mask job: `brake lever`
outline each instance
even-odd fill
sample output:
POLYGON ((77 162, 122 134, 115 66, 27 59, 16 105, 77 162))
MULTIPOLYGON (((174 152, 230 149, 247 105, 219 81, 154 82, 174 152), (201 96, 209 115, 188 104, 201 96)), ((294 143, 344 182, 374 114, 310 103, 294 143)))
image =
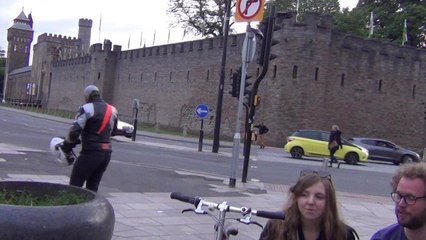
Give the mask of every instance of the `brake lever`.
POLYGON ((196 213, 197 214, 208 214, 208 213, 204 211, 200 211, 202 212, 195 210, 197 209, 193 209, 189 208, 191 209, 186 209, 182 210, 182 214, 189 211, 192 212, 196 213))
POLYGON ((263 226, 259 223, 256 221, 251 221, 250 218, 236 218, 235 220, 241 223, 248 225, 253 224, 258 226, 263 229, 263 226))
POLYGON ((189 211, 194 212, 195 212, 195 209, 193 209, 189 208, 191 209, 186 209, 182 210, 182 214, 189 211))
POLYGON ((262 229, 263 229, 263 226, 259 223, 256 221, 251 221, 251 224, 254 224, 258 226, 262 229))

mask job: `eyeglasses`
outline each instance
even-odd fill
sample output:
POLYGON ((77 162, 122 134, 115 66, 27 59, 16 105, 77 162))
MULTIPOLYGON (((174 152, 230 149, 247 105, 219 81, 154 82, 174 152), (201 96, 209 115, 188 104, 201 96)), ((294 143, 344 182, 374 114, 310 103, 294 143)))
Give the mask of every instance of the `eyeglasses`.
POLYGON ((401 195, 400 193, 396 192, 392 192, 391 195, 392 200, 396 203, 398 203, 402 200, 400 199, 404 199, 405 204, 410 205, 414 205, 418 199, 421 199, 426 198, 426 196, 419 197, 415 197, 415 196, 409 194, 405 195, 401 195))
POLYGON ((329 172, 325 171, 317 171, 309 169, 305 169, 300 172, 300 177, 310 175, 317 175, 323 178, 326 178, 330 180, 331 182, 331 174, 329 172))

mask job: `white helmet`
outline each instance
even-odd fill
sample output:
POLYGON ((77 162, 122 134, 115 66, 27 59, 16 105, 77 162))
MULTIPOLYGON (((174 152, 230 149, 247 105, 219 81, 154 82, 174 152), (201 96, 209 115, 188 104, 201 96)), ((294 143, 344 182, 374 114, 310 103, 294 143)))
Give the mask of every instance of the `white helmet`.
POLYGON ((56 161, 57 161, 65 165, 69 165, 65 155, 63 151, 60 148, 60 143, 61 145, 64 141, 64 139, 59 137, 53 137, 50 142, 49 148, 51 152, 54 156, 56 161))

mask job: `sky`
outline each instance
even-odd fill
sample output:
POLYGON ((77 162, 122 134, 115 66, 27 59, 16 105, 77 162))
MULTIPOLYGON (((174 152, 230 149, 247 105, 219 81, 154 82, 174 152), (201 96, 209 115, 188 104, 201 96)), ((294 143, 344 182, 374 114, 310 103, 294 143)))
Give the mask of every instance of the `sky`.
MULTIPOLYGON (((93 19, 91 37, 91 44, 102 42, 106 39, 110 39, 113 45, 121 45, 123 50, 139 48, 145 44, 147 46, 160 45, 194 39, 187 35, 184 39, 183 29, 178 27, 172 28, 168 27, 173 20, 171 16, 167 14, 169 0, 79 0, 0 0, 0 49, 7 50, 7 29, 13 25, 13 21, 20 13, 23 9, 26 16, 31 12, 34 23, 34 37, 33 44, 37 43, 37 37, 44 33, 60 34, 63 36, 74 37, 78 37, 78 19, 83 18, 93 19)), ((339 0, 341 8, 348 7, 351 9, 356 6, 359 0, 339 0)), ((244 32, 247 23, 237 23, 232 26, 238 32, 244 32)))

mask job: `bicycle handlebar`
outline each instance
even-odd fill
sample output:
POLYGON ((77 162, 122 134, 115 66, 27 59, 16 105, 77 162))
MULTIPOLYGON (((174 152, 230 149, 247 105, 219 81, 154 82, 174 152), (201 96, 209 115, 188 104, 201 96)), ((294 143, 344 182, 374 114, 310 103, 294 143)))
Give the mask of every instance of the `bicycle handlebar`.
POLYGON ((172 192, 170 196, 172 198, 170 199, 175 199, 180 201, 192 204, 195 206, 197 206, 199 203, 201 199, 202 198, 196 197, 192 197, 186 196, 182 194, 179 192, 172 192))
MULTIPOLYGON (((235 207, 227 205, 225 207, 225 211, 229 212, 233 212, 240 213, 243 215, 250 214, 250 213, 259 217, 267 218, 272 219, 284 219, 285 215, 283 211, 276 212, 260 210, 255 210, 250 208, 244 207, 235 207)), ((218 209, 222 205, 217 203, 205 201, 202 198, 198 197, 193 197, 187 196, 179 192, 172 192, 170 196, 172 200, 173 199, 192 204, 197 208, 201 201, 202 205, 202 206, 206 206, 210 208, 213 208, 218 209)))

